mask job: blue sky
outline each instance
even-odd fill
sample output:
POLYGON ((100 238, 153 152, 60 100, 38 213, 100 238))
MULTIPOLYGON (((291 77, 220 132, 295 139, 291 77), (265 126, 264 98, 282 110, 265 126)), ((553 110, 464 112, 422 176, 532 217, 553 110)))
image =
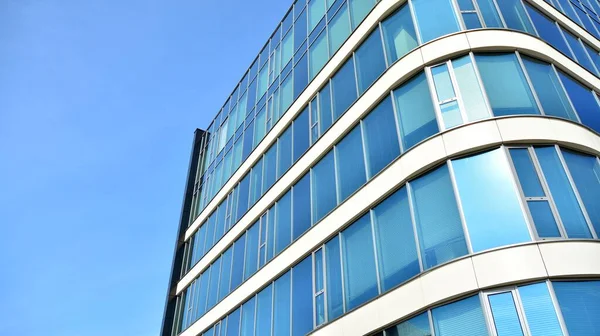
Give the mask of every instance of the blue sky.
POLYGON ((188 0, 1 0, 0 9, 0 335, 92 336, 157 335, 159 331, 193 132, 196 127, 206 127, 289 7, 291 0, 232 0, 224 1, 188 0))

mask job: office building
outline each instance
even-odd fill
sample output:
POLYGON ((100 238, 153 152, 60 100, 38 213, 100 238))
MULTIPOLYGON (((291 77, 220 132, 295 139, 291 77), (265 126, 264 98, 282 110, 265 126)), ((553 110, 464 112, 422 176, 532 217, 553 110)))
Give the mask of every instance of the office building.
POLYGON ((600 335, 600 104, 600 2, 596 0, 296 0, 205 132, 196 131, 161 336, 366 335, 404 336, 495 335, 600 335))

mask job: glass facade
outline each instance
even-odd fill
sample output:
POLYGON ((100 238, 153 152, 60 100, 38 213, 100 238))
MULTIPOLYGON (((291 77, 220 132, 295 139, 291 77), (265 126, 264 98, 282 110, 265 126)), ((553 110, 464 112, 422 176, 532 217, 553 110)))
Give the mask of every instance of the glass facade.
MULTIPOLYGON (((196 267, 193 280, 175 298, 170 335, 175 336, 188 328, 312 228, 327 220, 329 215, 404 154, 437 134, 485 119, 519 115, 560 118, 600 133, 600 100, 596 89, 583 82, 568 67, 531 52, 500 50, 465 52, 423 66, 398 82, 329 143, 307 169, 288 179, 288 171, 374 86, 385 71, 421 45, 467 29, 495 28, 519 30, 543 40, 593 76, 600 77, 600 54, 587 36, 579 36, 565 20, 573 21, 598 39, 600 35, 600 1, 594 0, 544 0, 567 17, 558 17, 525 0, 408 0, 379 20, 329 75, 321 71, 379 1, 373 0, 297 0, 280 24, 208 128, 190 194, 188 239, 179 248, 181 268, 174 281, 180 280, 196 267), (265 146, 257 153, 256 149, 312 81, 319 76, 321 86, 265 146), (244 217, 247 224, 204 263, 197 265, 244 217), (248 214, 270 189, 278 190, 270 204, 248 214), (253 162, 225 192, 221 189, 250 157, 253 162)), ((600 161, 594 153, 576 146, 530 141, 485 147, 422 169, 364 211, 353 215, 353 220, 261 289, 201 335, 304 335, 432 269, 467 255, 510 245, 549 239, 598 239, 600 232, 600 161)), ((599 335, 594 318, 600 310, 594 303, 599 296, 598 281, 558 281, 516 285, 505 289, 485 291, 420 312, 377 334, 381 335, 599 335)))

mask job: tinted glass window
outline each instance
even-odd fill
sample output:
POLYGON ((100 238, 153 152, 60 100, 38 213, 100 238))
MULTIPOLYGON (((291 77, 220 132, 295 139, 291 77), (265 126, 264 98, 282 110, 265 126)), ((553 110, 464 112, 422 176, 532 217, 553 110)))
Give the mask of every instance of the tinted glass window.
POLYGON ((424 43, 444 35, 459 31, 460 29, 451 0, 414 0, 412 3, 416 18, 417 25, 420 33, 422 43, 424 43))
POLYGON ((310 144, 309 123, 309 113, 307 106, 293 122, 293 162, 296 162, 300 157, 308 148, 310 144))
POLYGON ((326 286, 328 317, 330 320, 340 316, 343 312, 343 303, 342 282, 341 267, 340 244, 339 236, 336 237, 325 244, 326 260, 326 286))
POLYGON ((388 290, 419 273, 420 269, 415 241, 415 237, 406 188, 402 188, 373 209, 374 218, 375 240, 376 242, 379 274, 382 290, 388 290))
POLYGON ((409 6, 405 5, 394 14, 382 22, 381 26, 382 26, 384 41, 388 63, 391 64, 405 55, 411 50, 417 47, 418 45, 416 34, 411 15, 409 6))
POLYGON ((485 153, 452 161, 458 190, 473 252, 477 252, 495 247, 519 243, 531 240, 518 195, 513 183, 511 169, 502 148, 485 153), (502 203, 502 207, 497 206, 502 203))
POLYGON ((361 304, 374 297, 378 294, 372 232, 371 227, 370 215, 368 213, 342 232, 342 237, 345 293, 346 303, 346 309, 351 309, 361 304))
POLYGON ((270 285, 258 293, 257 297, 256 330, 256 335, 271 335, 272 311, 272 292, 273 285, 270 285))
POLYGON ((362 21, 366 16, 374 5, 376 0, 349 0, 352 22, 352 27, 356 28, 362 21))
POLYGON ((524 311, 528 326, 532 336, 561 336, 563 335, 553 303, 546 283, 538 283, 536 284, 522 286, 518 289, 520 298, 524 311))
POLYGON ((581 282, 552 282, 556 295, 569 335, 575 336, 600 335, 600 325, 598 322, 598 316, 600 316, 600 281, 585 281, 581 282))
POLYGON ((292 127, 288 127, 282 134, 279 138, 277 148, 278 155, 277 178, 281 177, 287 170, 291 166, 292 162, 292 127))
POLYGON ((495 116, 500 116, 518 114, 539 114, 537 107, 530 89, 527 83, 523 72, 518 62, 516 55, 512 54, 498 54, 476 55, 476 59, 480 74, 491 105, 492 110, 495 116))
POLYGON ((393 327, 389 328, 385 330, 385 336, 427 336, 431 335, 431 332, 429 322, 428 314, 429 313, 425 312, 393 327))
POLYGON ((386 64, 384 56, 382 42, 380 33, 377 28, 361 45, 355 52, 355 60, 356 62, 359 94, 361 94, 383 73, 386 68, 386 64))
POLYGON ((508 28, 510 28, 527 32, 531 34, 535 34, 535 32, 521 1, 519 0, 505 0, 501 1, 497 1, 498 7, 499 7, 508 28))
POLYGON ((452 336, 475 335, 488 335, 487 327, 485 321, 478 295, 439 307, 432 310, 433 323, 436 336, 452 336))
POLYGON ((516 336, 523 335, 523 333, 518 315, 512 293, 510 292, 505 292, 488 296, 490 307, 492 312, 493 320, 498 336, 516 336))
POLYGON ((365 151, 367 162, 367 169, 369 178, 373 176, 379 172, 400 154, 400 147, 393 108, 391 97, 387 97, 376 108, 369 113, 362 123, 365 146, 365 151))
POLYGON ((308 173, 296 183, 292 189, 293 207, 293 239, 296 239, 311 227, 310 205, 311 207, 310 198, 310 174, 308 173))
POLYGON ((589 217, 598 235, 600 232, 600 164, 596 157, 585 155, 563 150, 562 152, 575 184, 585 206, 589 217))
POLYGON ((359 125, 349 133, 335 146, 336 158, 336 164, 338 175, 339 185, 338 185, 340 201, 345 199, 366 182, 366 175, 363 152, 361 130, 359 125))
POLYGON ((429 88, 424 73, 421 73, 407 82, 402 86, 393 92, 396 101, 396 105, 400 127, 403 149, 406 150, 428 137, 439 132, 429 88))
POLYGON ((290 190, 276 202, 276 218, 275 233, 276 237, 275 244, 275 255, 279 254, 281 251, 291 243, 291 190, 290 190))
POLYGON ((563 74, 564 73, 558 73, 576 110, 582 123, 600 133, 600 109, 592 92, 588 89, 577 82, 570 77, 563 74))
POLYGON ((320 160, 318 164, 313 167, 312 172, 312 212, 313 216, 312 223, 316 223, 332 209, 336 206, 337 202, 336 197, 336 183, 334 159, 334 155, 333 151, 331 151, 320 160))
POLYGON ((292 336, 303 336, 313 329, 313 303, 312 299, 313 295, 312 288, 312 256, 309 256, 297 265, 292 268, 292 329, 292 336))
POLYGON ((256 301, 255 297, 253 297, 242 305, 242 313, 241 332, 240 336, 254 336, 254 323, 255 317, 256 301))
POLYGON ((333 77, 331 81, 333 97, 333 111, 334 119, 339 118, 357 98, 356 84, 353 60, 349 59, 333 77))
POLYGON ((350 26, 350 20, 348 11, 347 2, 344 2, 341 8, 329 23, 328 27, 329 31, 329 38, 330 50, 331 54, 335 53, 342 44, 347 38, 350 34, 351 31, 350 26))
POLYGON ((571 58, 571 52, 568 47, 556 23, 530 6, 526 6, 530 16, 541 38, 571 58))
POLYGON ((324 30, 310 47, 309 51, 310 57, 310 79, 312 80, 323 67, 325 65, 329 58, 327 42, 327 35, 324 30))
POLYGON ((274 282, 274 307, 273 311, 274 315, 273 320, 273 335, 290 335, 291 309, 291 271, 288 271, 274 282))
POLYGON ((258 265, 258 251, 259 229, 259 223, 255 222, 247 231, 246 238, 245 265, 244 272, 244 279, 248 279, 250 276, 256 272, 258 265))
POLYGON ((468 253, 461 222, 447 166, 443 166, 410 183, 412 194, 414 215, 417 226, 422 257, 425 270, 441 263, 451 260, 468 253))
POLYGON ((234 243, 233 248, 233 259, 232 272, 231 283, 230 287, 232 291, 234 289, 241 284, 243 278, 244 262, 244 257, 246 236, 243 235, 234 243))
POLYGON ((458 87, 461 93, 463 102, 467 115, 468 121, 474 121, 490 117, 490 113, 487 107, 484 96, 474 69, 472 61, 470 56, 465 56, 452 61, 452 64, 458 87))

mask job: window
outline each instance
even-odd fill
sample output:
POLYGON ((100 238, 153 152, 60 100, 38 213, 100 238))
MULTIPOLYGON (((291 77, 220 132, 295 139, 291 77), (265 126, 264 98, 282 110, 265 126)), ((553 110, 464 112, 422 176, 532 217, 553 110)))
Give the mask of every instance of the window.
POLYGON ((572 58, 572 54, 563 37, 557 24, 541 13, 530 6, 527 6, 527 9, 536 28, 538 32, 540 37, 569 57, 572 58))
POLYGON ((255 120, 255 124, 254 139, 253 148, 255 148, 265 136, 266 128, 266 109, 263 105, 263 107, 258 113, 255 120))
POLYGON ((275 244, 275 255, 279 254, 281 251, 291 243, 291 190, 290 190, 279 199, 276 204, 276 222, 275 233, 276 237, 275 244))
POLYGON ((431 68, 431 73, 436 93, 437 100, 445 128, 450 128, 463 123, 463 119, 459 105, 459 103, 449 71, 449 67, 450 61, 441 65, 431 68))
POLYGON ((387 59, 387 63, 390 65, 405 55, 410 51, 418 46, 417 39, 409 7, 408 5, 404 5, 395 13, 382 22, 381 25, 383 32, 383 36, 387 59))
POLYGON ((523 72, 514 53, 508 54, 481 54, 475 56, 481 77, 491 105, 492 110, 495 116, 501 116, 517 114, 539 114, 539 112, 530 89, 527 83, 523 72))
POLYGON ((519 318, 513 297, 512 292, 504 292, 496 294, 490 295, 489 294, 488 299, 492 313, 493 320, 498 336, 511 335, 524 335, 523 331, 521 327, 521 322, 519 318))
POLYGON ((595 96, 591 91, 574 80, 561 72, 558 73, 564 86, 577 112, 582 123, 587 126, 600 133, 600 109, 595 96))
POLYGON ((530 213, 535 225, 537 233, 540 238, 561 237, 562 235, 558 227, 557 221, 553 212, 551 204, 551 200, 548 196, 546 189, 542 185, 538 171, 535 167, 528 148, 511 148, 510 153, 520 184, 522 193, 527 203, 530 213))
POLYGON ((584 281, 580 282, 552 282, 563 317, 565 323, 570 336, 579 336, 596 335, 600 334, 600 326, 598 323, 598 317, 600 314, 600 281, 584 281))
POLYGON ((565 30, 561 29, 564 36, 576 59, 572 58, 592 73, 597 74, 597 70, 591 61, 583 45, 577 37, 565 30))
POLYGON ((361 131, 360 126, 357 126, 349 133, 335 146, 336 160, 336 167, 338 175, 338 191, 340 201, 344 200, 353 193, 366 182, 366 174, 364 160, 361 131))
POLYGON ((244 280, 248 279, 252 275, 255 273, 258 267, 258 256, 259 230, 259 222, 255 222, 246 233, 246 246, 245 257, 244 276, 244 280))
POLYGON ((393 91, 400 127, 401 139, 404 152, 418 143, 428 137, 439 132, 434 110, 428 85, 423 72, 411 79, 399 88, 393 91))
POLYGON ((546 179, 567 234, 571 238, 590 238, 592 237, 578 202, 558 155, 557 151, 555 147, 535 147, 535 153, 540 163, 541 169, 546 179))
POLYGON ((277 146, 277 154, 278 158, 277 171, 277 178, 279 178, 288 170, 292 163, 292 127, 288 127, 282 134, 278 139, 277 146))
MULTIPOLYGON (((307 11, 303 10, 297 17, 294 26, 294 36, 295 34, 294 43, 294 49, 297 51, 302 45, 305 41, 307 36, 307 11)), ((296 6, 295 14, 297 14, 298 7, 296 6)))
POLYGON ((563 335, 553 302, 549 292, 547 283, 537 283, 518 287, 518 291, 530 332, 532 336, 561 336, 563 335))
POLYGON ((301 235, 311 227, 311 215, 310 210, 311 206, 310 195, 310 174, 306 173, 292 188, 293 209, 293 240, 297 239, 301 235))
POLYGON ((577 117, 572 107, 553 67, 553 66, 539 61, 524 57, 523 61, 534 88, 537 94, 545 114, 560 117, 578 122, 577 117))
POLYGON ((254 120, 253 120, 248 123, 243 136, 243 149, 242 160, 246 160, 252 151, 253 149, 254 140, 253 135, 254 129, 253 124, 254 126, 254 120))
POLYGON ((359 94, 361 94, 383 73, 386 68, 386 63, 383 51, 381 36, 379 29, 375 29, 370 35, 360 46, 355 53, 356 69, 358 81, 359 94))
POLYGON ((336 192, 336 183, 334 159, 334 155, 333 151, 329 151, 312 169, 311 175, 312 185, 312 224, 316 223, 337 205, 336 192))
POLYGON ((413 0, 412 3, 422 43, 425 43, 441 36, 459 31, 460 29, 451 0, 413 0), (435 7, 435 11, 431 9, 435 7))
POLYGON ((308 61, 308 57, 306 52, 295 65, 294 70, 294 89, 293 87, 294 92, 293 99, 296 100, 308 84, 309 77, 308 61))
POLYGON ((436 336, 452 336, 475 335, 487 335, 488 333, 483 313, 480 302, 479 296, 476 295, 471 297, 455 302, 431 310, 434 329, 436 336))
POLYGON ((385 330, 385 336, 427 336, 431 335, 429 320, 429 314, 425 312, 399 324, 385 330))
POLYGON ((348 0, 350 6, 350 10, 352 22, 352 28, 356 28, 360 22, 364 19, 371 9, 375 4, 375 0, 348 0))
POLYGON ((314 271, 313 290, 314 294, 315 306, 314 310, 315 316, 314 318, 316 327, 326 321, 325 310, 325 298, 324 275, 324 267, 323 250, 322 248, 313 253, 314 271))
POLYGON ((234 311, 228 315, 227 320, 227 328, 225 336, 239 336, 240 322, 241 308, 239 308, 234 311))
POLYGON ((233 251, 233 245, 224 252, 221 258, 222 262, 221 276, 219 288, 219 296, 217 302, 221 301, 229 292, 230 286, 231 270, 233 251))
POLYGON ((362 122, 362 127, 364 138, 368 177, 371 178, 378 173, 393 160, 400 155, 400 147, 394 114, 392 101, 390 97, 387 97, 364 118, 362 122))
POLYGON ((497 4, 503 17, 507 27, 518 30, 524 31, 531 34, 535 34, 535 31, 523 6, 521 0, 504 0, 500 1, 497 1, 497 4))
POLYGON ((207 305, 207 309, 212 308, 218 301, 218 289, 220 277, 221 267, 221 258, 218 258, 210 267, 210 276, 208 292, 207 305))
POLYGON ((340 246, 340 240, 338 235, 325 244, 326 274, 327 315, 329 320, 334 319, 342 314, 344 310, 343 304, 342 281, 340 246))
POLYGON ((273 285, 270 285, 257 294, 256 324, 255 335, 271 335, 272 315, 273 285))
POLYGON ((249 204, 250 206, 256 203, 256 202, 262 195, 262 187, 263 159, 261 158, 254 166, 251 171, 250 190, 250 195, 249 204))
POLYGON ((273 335, 290 335, 291 311, 291 271, 288 271, 274 282, 274 291, 273 328, 273 335))
POLYGON ((237 205, 237 209, 236 222, 241 218, 243 214, 247 211, 248 207, 249 187, 251 174, 247 174, 240 182, 238 186, 238 196, 239 194, 237 205))
POLYGON ((503 149, 500 148, 489 152, 452 161, 458 192, 460 196, 464 218, 467 226, 473 251, 477 252, 496 247, 530 241, 531 239, 518 196, 514 186, 512 173, 503 149))
POLYGON ((277 144, 273 144, 267 151, 264 156, 264 163, 263 184, 262 189, 264 193, 275 183, 276 179, 277 157, 277 144))
POLYGON ((309 256, 292 268, 292 336, 302 336, 313 330, 313 303, 312 299, 313 295, 312 288, 312 256, 309 256))
POLYGON ((456 79, 463 103, 468 121, 474 121, 490 117, 490 114, 472 62, 470 54, 452 61, 452 65, 456 79))
POLYGON ((319 118, 318 116, 319 124, 319 134, 322 134, 331 126, 333 119, 331 103, 331 95, 330 88, 332 87, 328 83, 319 93, 319 118))
POLYGON ((293 162, 296 162, 308 148, 310 144, 309 123, 309 116, 308 105, 293 122, 293 162))
POLYGON ((245 248, 246 236, 244 233, 238 240, 234 242, 233 249, 233 257, 232 272, 230 289, 233 290, 238 287, 241 283, 243 279, 244 263, 244 254, 245 248))
POLYGON ((317 25, 324 15, 326 10, 325 5, 325 0, 311 0, 308 5, 308 20, 309 22, 308 27, 308 31, 311 32, 317 25))
POLYGON ((256 305, 256 300, 254 296, 241 306, 242 312, 241 331, 240 336, 254 336, 254 325, 256 305))
POLYGON ((413 210, 419 238, 419 242, 424 269, 428 269, 434 266, 461 256, 468 253, 461 221, 458 210, 454 193, 447 166, 443 166, 409 183, 413 202, 413 210))
POLYGON ((281 105, 280 103, 281 108, 281 112, 284 113, 289 108, 293 101, 293 75, 291 74, 288 76, 282 81, 281 88, 281 105))
POLYGON ((381 282, 382 291, 388 290, 412 277, 420 272, 420 269, 414 233, 407 192, 405 187, 403 187, 373 209, 373 214, 378 266, 379 270, 379 278, 381 282))
POLYGON ((349 59, 333 77, 331 80, 331 84, 333 97, 333 111, 334 119, 337 120, 357 98, 356 84, 353 60, 349 59))
POLYGON ((340 9, 331 20, 328 25, 329 33, 329 37, 330 53, 334 54, 351 33, 350 25, 350 20, 348 11, 347 2, 343 2, 340 9))
POLYGON ((376 271, 370 215, 366 214, 341 233, 342 241, 342 255, 343 259, 346 309, 349 310, 354 308, 372 298, 378 294, 376 271))
MULTIPOLYGON (((309 75, 309 79, 312 80, 319 72, 327 62, 329 58, 329 55, 327 41, 327 36, 326 31, 323 31, 311 45, 309 51, 309 60, 310 64, 309 75)), ((317 0, 318 2, 323 0, 317 0)), ((315 0, 312 1, 315 2, 315 0)))
POLYGON ((293 38, 293 30, 292 30, 285 36, 284 37, 282 43, 282 52, 281 56, 282 62, 282 66, 285 66, 291 59, 294 53, 293 38))
POLYGON ((569 151, 563 150, 562 153, 583 203, 585 206, 589 217, 596 231, 596 235, 600 234, 600 164, 597 158, 592 156, 576 153, 569 151))

